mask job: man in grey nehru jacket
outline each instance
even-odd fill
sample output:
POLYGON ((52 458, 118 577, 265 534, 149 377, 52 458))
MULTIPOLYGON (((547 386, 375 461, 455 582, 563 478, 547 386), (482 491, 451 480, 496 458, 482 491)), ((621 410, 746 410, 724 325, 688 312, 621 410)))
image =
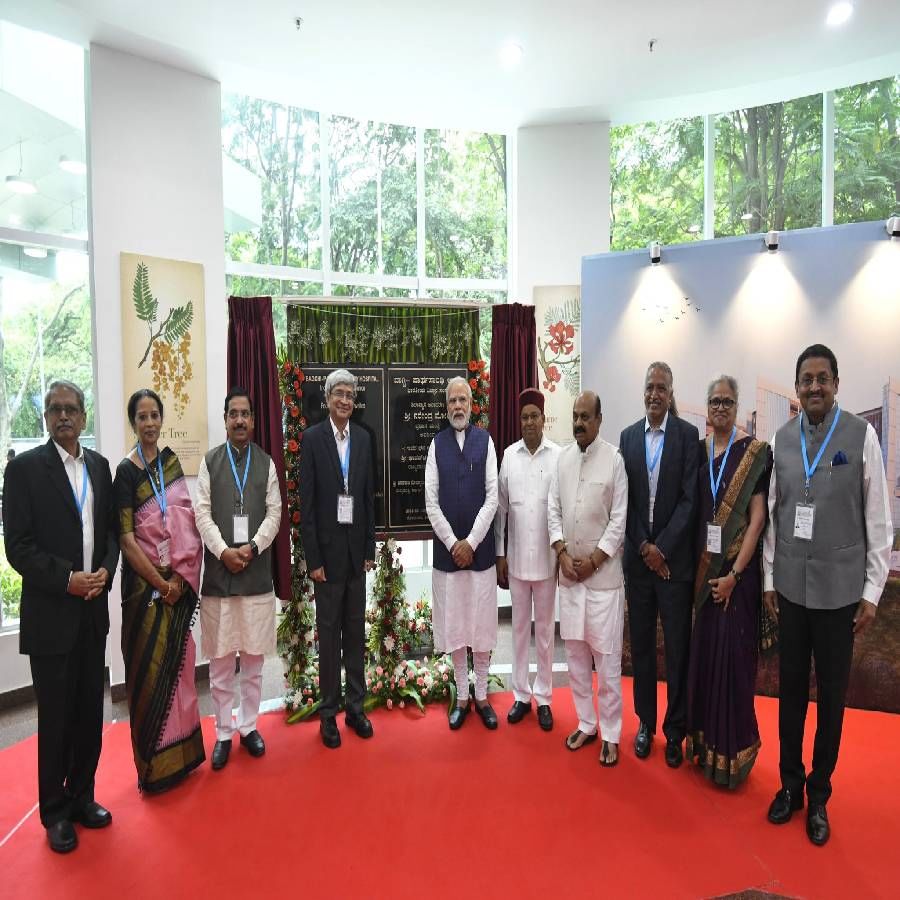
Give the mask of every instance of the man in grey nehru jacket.
POLYGON ((779 721, 781 787, 770 806, 767 817, 773 824, 784 824, 804 805, 804 786, 808 801, 806 831, 811 842, 821 847, 831 835, 825 807, 831 794, 831 777, 837 762, 854 639, 873 619, 888 575, 892 537, 888 489, 877 437, 870 423, 838 407, 838 365, 833 351, 819 343, 802 351, 796 363, 795 388, 802 410, 799 420, 791 420, 779 429, 773 441, 774 463, 768 499, 770 519, 764 542, 764 601, 769 614, 780 623, 780 676, 779 721), (807 777, 801 755, 808 701, 811 658, 815 660, 817 691, 817 724, 811 769, 807 777))
POLYGON ((273 587, 270 547, 280 527, 282 506, 275 465, 267 453, 251 441, 254 427, 253 405, 246 389, 234 387, 225 399, 226 443, 210 450, 202 461, 197 480, 196 523, 205 546, 204 573, 201 589, 201 652, 209 658, 211 692, 216 712, 216 742, 210 763, 215 771, 224 767, 228 760, 234 730, 239 731, 241 743, 253 757, 263 756, 266 746, 256 727, 261 697, 262 671, 265 655, 274 653, 276 644, 275 621, 276 600, 273 587), (232 720, 235 676, 235 657, 240 654, 240 705, 236 727, 232 720))

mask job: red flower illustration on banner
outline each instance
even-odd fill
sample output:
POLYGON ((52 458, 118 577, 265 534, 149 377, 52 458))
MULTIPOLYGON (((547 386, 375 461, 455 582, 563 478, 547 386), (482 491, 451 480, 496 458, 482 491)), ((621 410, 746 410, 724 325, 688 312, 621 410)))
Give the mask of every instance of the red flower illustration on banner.
POLYGON ((562 321, 558 321, 557 323, 548 327, 548 331, 550 338, 549 347, 552 352, 557 354, 562 353, 568 354, 573 351, 574 345, 573 340, 575 335, 575 331, 573 326, 562 321))
POLYGON ((561 381, 562 375, 558 368, 554 365, 549 365, 545 371, 546 378, 548 379, 543 381, 543 387, 550 392, 554 392, 556 389, 556 384, 561 381))

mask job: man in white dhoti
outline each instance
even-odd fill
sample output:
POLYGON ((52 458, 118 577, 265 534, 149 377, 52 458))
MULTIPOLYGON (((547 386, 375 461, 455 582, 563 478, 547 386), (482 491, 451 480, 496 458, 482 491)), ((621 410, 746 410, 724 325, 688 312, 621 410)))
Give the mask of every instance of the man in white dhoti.
POLYGON ((580 394, 573 407, 573 434, 576 442, 561 450, 548 497, 548 518, 550 541, 558 556, 560 569, 560 631, 566 645, 570 685, 579 721, 577 729, 565 739, 567 748, 574 751, 597 739, 598 716, 594 706, 591 665, 592 659, 598 675, 599 730, 602 740, 600 764, 609 767, 617 763, 622 720, 621 662, 625 601, 622 556, 627 508, 628 483, 624 463, 616 447, 598 437, 602 419, 600 398, 590 391, 580 394))
POLYGON ((240 733, 240 742, 254 758, 264 755, 265 744, 256 727, 261 695, 264 655, 274 653, 276 646, 275 617, 276 599, 273 588, 270 547, 280 527, 282 506, 276 470, 270 456, 251 440, 255 421, 249 394, 242 388, 233 388, 225 400, 226 443, 207 452, 198 474, 195 519, 205 547, 201 603, 202 653, 208 657, 211 693, 216 713, 216 739, 211 761, 213 770, 226 766, 235 729, 240 733), (236 728, 232 718, 236 653, 240 653, 240 705, 236 728))
POLYGON ((449 718, 450 729, 461 728, 469 709, 467 648, 471 647, 474 656, 476 709, 488 729, 497 729, 497 716, 487 700, 487 685, 491 651, 497 643, 497 618, 494 532, 492 526, 497 507, 497 472, 496 453, 487 431, 470 425, 471 389, 465 378, 455 377, 448 382, 446 393, 448 416, 452 428, 446 428, 437 434, 429 447, 425 476, 426 511, 435 535, 433 546, 433 627, 435 650, 451 653, 457 692, 457 702, 449 718))
POLYGON ((554 727, 551 707, 556 585, 556 557, 548 542, 548 491, 560 448, 544 436, 544 395, 536 388, 528 388, 519 394, 519 415, 522 439, 509 446, 504 453, 498 479, 498 511, 495 522, 498 582, 508 583, 511 596, 513 645, 512 684, 514 700, 506 719, 511 724, 519 723, 532 709, 532 697, 536 700, 538 722, 543 730, 550 731, 554 727), (529 655, 533 615, 537 669, 533 688, 529 683, 529 655))

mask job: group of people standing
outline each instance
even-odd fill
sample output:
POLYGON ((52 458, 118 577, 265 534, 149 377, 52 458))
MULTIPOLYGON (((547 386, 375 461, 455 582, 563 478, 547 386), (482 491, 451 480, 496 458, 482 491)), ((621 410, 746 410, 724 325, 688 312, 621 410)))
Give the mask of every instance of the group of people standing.
MULTIPOLYGON (((488 432, 470 425, 472 393, 466 378, 451 378, 446 389, 448 425, 433 438, 426 461, 424 501, 433 530, 433 628, 435 649, 452 657, 457 700, 448 717, 451 730, 461 729, 471 709, 468 654, 474 662, 474 709, 488 730, 499 726, 487 693, 490 657, 497 640, 496 586, 509 584, 512 600, 513 658, 511 724, 521 723, 536 703, 539 727, 552 731, 552 677, 556 594, 578 727, 564 741, 571 752, 601 738, 599 764, 610 768, 619 762, 622 725, 621 673, 626 606, 634 677, 635 756, 647 759, 657 730, 657 620, 664 633, 667 702, 662 724, 665 763, 678 768, 686 752, 715 783, 733 788, 747 778, 761 746, 753 704, 758 648, 780 626, 780 789, 769 809, 769 821, 783 825, 808 797, 807 834, 821 846, 831 833, 825 809, 837 760, 854 637, 871 622, 888 574, 892 536, 887 488, 877 440, 871 425, 837 406, 838 364, 829 348, 814 344, 799 355, 794 382, 803 413, 780 428, 770 447, 737 427, 738 385, 731 376, 716 377, 707 390, 708 436, 678 417, 670 366, 651 362, 644 381, 644 416, 622 432, 617 446, 602 439, 600 396, 585 390, 573 404, 573 443, 562 449, 544 436, 544 396, 531 388, 518 397, 522 439, 506 448, 500 467, 488 432), (815 660, 819 711, 812 770, 806 775, 802 749, 811 660, 815 660), (530 684, 528 659, 533 619, 537 676, 530 684), (592 668, 599 679, 595 706, 592 668)), ((7 558, 23 578, 20 651, 29 655, 38 705, 39 809, 51 849, 66 853, 78 845, 73 823, 101 829, 113 818, 94 798, 94 776, 100 755, 108 592, 122 548, 122 645, 138 788, 150 794, 173 787, 205 760, 194 677, 195 653, 191 630, 198 608, 216 718, 212 769, 227 765, 234 735, 253 758, 266 753, 257 725, 264 657, 275 651, 275 606, 269 550, 281 524, 281 498, 274 462, 253 440, 254 414, 248 391, 233 388, 223 404, 227 441, 204 455, 193 506, 177 455, 160 445, 163 402, 148 388, 132 395, 126 409, 137 441, 112 478, 107 460, 78 442, 85 422, 84 394, 71 382, 55 381, 44 397, 48 444, 14 458, 7 467, 3 511, 7 558), (239 664, 241 697, 236 722, 232 710, 239 664)), ((343 704, 346 726, 365 740, 375 732, 364 710, 365 574, 375 563, 373 450, 368 432, 351 421, 358 383, 351 372, 338 368, 325 381, 328 418, 305 431, 300 474, 300 524, 308 573, 314 583, 320 668, 320 736, 326 748, 341 746, 337 713, 343 704)))

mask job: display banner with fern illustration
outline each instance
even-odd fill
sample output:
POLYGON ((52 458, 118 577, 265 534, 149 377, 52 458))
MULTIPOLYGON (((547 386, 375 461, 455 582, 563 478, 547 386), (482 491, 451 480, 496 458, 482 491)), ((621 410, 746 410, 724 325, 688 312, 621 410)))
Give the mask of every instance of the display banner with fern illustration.
MULTIPOLYGON (((121 253, 121 269, 123 388, 125 400, 136 390, 149 387, 158 393, 165 407, 160 445, 170 447, 178 456, 185 474, 196 475, 202 458, 208 448, 205 337, 204 272, 201 264, 128 253, 121 253)), ((124 407, 122 411, 127 447, 135 441, 124 407)))

